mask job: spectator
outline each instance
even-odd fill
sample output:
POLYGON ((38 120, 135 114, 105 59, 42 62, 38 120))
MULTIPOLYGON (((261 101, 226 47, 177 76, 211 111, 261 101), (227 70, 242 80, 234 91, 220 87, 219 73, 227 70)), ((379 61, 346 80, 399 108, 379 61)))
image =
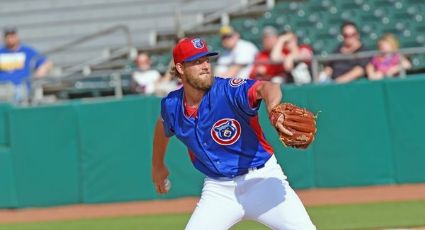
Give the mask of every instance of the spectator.
POLYGON ((277 42, 272 51, 271 56, 272 61, 277 62, 281 62, 283 66, 284 70, 287 75, 291 80, 287 79, 288 82, 294 82, 297 84, 303 84, 311 82, 311 75, 309 71, 309 67, 313 54, 312 48, 310 46, 303 44, 299 45, 297 36, 291 32, 287 32, 278 38, 277 42))
POLYGON ((258 50, 256 46, 250 42, 240 39, 240 35, 233 28, 229 26, 223 26, 220 30, 222 45, 225 49, 225 50, 218 59, 216 69, 216 75, 224 77, 233 77, 248 78, 251 71, 253 61, 258 50))
MULTIPOLYGON (((360 78, 365 76, 365 67, 369 61, 369 58, 359 58, 355 59, 343 60, 338 60, 328 63, 324 70, 320 74, 319 81, 326 81, 329 77, 333 80, 338 83, 344 83, 352 81, 360 78)), ((362 43, 360 39, 360 35, 357 28, 356 24, 352 22, 344 22, 341 27, 341 33, 343 38, 343 42, 339 45, 335 51, 335 53, 344 54, 353 54, 359 52, 368 50, 362 43)))
POLYGON ((133 86, 133 90, 136 92, 146 94, 153 94, 155 91, 155 87, 156 83, 160 80, 161 76, 161 75, 158 70, 151 69, 151 61, 149 56, 147 53, 143 52, 138 55, 135 62, 136 62, 136 69, 133 73, 132 76, 133 86))
POLYGON ((271 80, 280 83, 284 80, 281 79, 285 77, 284 70, 282 64, 273 64, 270 58, 270 54, 278 39, 278 34, 275 28, 271 26, 266 26, 263 30, 262 34, 262 38, 263 48, 255 57, 254 64, 250 74, 250 78, 256 80, 271 80))
POLYGON ((175 67, 174 62, 175 61, 171 60, 166 71, 164 75, 157 83, 155 90, 155 94, 162 97, 167 95, 170 92, 176 90, 181 87, 181 82, 177 75, 175 71, 175 67))
POLYGON ((374 80, 379 80, 384 78, 385 76, 392 77, 400 73, 401 68, 406 69, 410 69, 411 65, 410 61, 405 57, 399 53, 395 53, 399 48, 399 42, 397 38, 392 34, 385 34, 377 41, 378 49, 381 53, 373 57, 371 61, 366 67, 367 74, 369 79, 374 80))
POLYGON ((31 75, 38 78, 45 76, 52 67, 52 63, 30 46, 25 45, 21 43, 16 28, 6 28, 4 31, 4 47, 0 47, 0 82, 4 84, 11 84, 14 86, 13 95, 15 102, 21 102, 27 98, 28 98, 28 92, 30 89, 30 80, 31 75))

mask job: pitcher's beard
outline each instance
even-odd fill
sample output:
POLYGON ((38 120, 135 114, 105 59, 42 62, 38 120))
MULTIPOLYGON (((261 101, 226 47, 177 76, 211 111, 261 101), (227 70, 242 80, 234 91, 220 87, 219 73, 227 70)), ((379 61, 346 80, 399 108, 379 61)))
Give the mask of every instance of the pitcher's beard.
POLYGON ((192 86, 194 88, 199 90, 206 91, 210 89, 214 81, 214 79, 211 73, 207 73, 209 74, 202 74, 201 76, 195 77, 188 77, 187 80, 188 84, 192 86), (204 75, 209 75, 207 76, 204 75))

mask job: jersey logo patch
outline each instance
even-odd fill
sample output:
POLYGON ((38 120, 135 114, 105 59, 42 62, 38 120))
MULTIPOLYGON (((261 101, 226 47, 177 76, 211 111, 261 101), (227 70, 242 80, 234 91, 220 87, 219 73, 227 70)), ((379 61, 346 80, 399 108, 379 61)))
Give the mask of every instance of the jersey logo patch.
POLYGON ((243 84, 247 82, 246 81, 245 79, 237 78, 232 78, 229 82, 230 86, 233 87, 238 87, 243 84))
POLYGON ((217 121, 213 126, 211 130, 211 135, 214 141, 219 144, 222 145, 231 145, 235 143, 240 137, 241 133, 241 126, 239 122, 237 120, 228 118, 224 118, 217 121))
POLYGON ((204 44, 200 38, 194 38, 192 41, 193 44, 195 48, 200 49, 204 48, 204 44))

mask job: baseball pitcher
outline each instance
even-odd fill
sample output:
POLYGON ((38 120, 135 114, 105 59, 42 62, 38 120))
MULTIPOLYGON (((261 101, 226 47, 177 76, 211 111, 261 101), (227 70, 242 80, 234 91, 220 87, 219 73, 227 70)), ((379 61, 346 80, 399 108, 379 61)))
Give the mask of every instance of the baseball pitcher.
POLYGON ((183 87, 171 93, 161 101, 161 116, 156 125, 153 147, 152 170, 152 179, 158 193, 167 193, 170 187, 169 172, 164 162, 167 145, 170 137, 175 136, 186 145, 194 167, 206 176, 200 200, 186 227, 190 230, 199 229, 223 230, 228 229, 238 222, 245 219, 255 220, 273 229, 298 230, 307 230, 316 229, 297 195, 289 185, 283 172, 274 155, 274 150, 266 140, 259 123, 258 114, 260 103, 264 101, 272 124, 278 132, 281 140, 285 145, 298 148, 307 148, 314 138, 316 131, 315 116, 307 110, 288 103, 280 104, 282 97, 280 86, 269 82, 232 78, 213 77, 209 58, 219 53, 209 51, 205 42, 198 38, 187 38, 180 41, 173 50, 173 56, 176 73, 181 79, 183 87))

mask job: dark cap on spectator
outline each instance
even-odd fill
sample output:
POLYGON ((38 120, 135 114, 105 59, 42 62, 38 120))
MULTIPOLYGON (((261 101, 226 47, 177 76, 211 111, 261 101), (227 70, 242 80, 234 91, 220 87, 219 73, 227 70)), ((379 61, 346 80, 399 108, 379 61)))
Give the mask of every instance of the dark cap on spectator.
POLYGON ((9 34, 13 34, 17 33, 17 28, 15 27, 5 27, 3 30, 4 37, 5 36, 9 34))
POLYGON ((272 26, 265 26, 262 32, 263 37, 264 36, 277 36, 278 34, 277 30, 272 26))

